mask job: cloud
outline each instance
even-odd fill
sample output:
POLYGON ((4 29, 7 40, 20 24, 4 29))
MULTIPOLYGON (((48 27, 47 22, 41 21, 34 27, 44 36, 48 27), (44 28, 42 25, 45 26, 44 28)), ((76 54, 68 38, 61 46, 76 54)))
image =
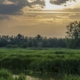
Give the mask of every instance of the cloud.
POLYGON ((4 20, 5 19, 9 20, 11 18, 7 15, 0 15, 0 20, 4 20))
POLYGON ((61 11, 68 12, 79 13, 80 12, 80 8, 76 8, 72 9, 70 8, 66 8, 68 9, 64 9, 61 11))
POLYGON ((37 0, 31 3, 34 4, 38 4, 44 6, 45 6, 45 0, 37 0))
POLYGON ((26 0, 7 0, 12 2, 16 4, 4 4, 4 1, 6 0, 0 0, 0 14, 19 14, 20 13, 22 8, 26 6, 27 6, 31 7, 30 3, 26 0))
POLYGON ((62 5, 60 4, 67 3, 65 2, 70 0, 68 0, 50 0, 50 3, 53 4, 62 5))
POLYGON ((8 15, 17 14, 21 14, 22 13, 22 9, 27 6, 28 8, 29 6, 29 8, 34 10, 36 8, 40 9, 38 8, 42 9, 45 5, 45 1, 43 0, 30 0, 32 1, 28 0, 0 0, 0 14, 8 15), (35 6, 36 4, 37 6, 35 6), (40 6, 38 6, 38 5, 39 5, 40 6))
POLYGON ((74 13, 69 15, 70 19, 80 19, 80 13, 74 13))
POLYGON ((3 3, 4 1, 5 0, 0 0, 0 3, 3 3))
POLYGON ((69 2, 74 1, 76 0, 50 0, 50 3, 53 4, 60 5, 66 3, 67 1, 71 1, 69 2))

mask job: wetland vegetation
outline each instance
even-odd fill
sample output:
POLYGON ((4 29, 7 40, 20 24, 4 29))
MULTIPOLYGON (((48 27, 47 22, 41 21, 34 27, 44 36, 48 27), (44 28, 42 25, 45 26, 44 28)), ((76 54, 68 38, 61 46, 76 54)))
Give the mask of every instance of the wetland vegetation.
POLYGON ((12 37, 6 36, 0 36, 0 69, 1 69, 0 76, 1 79, 0 80, 19 80, 23 80, 28 79, 24 77, 27 75, 31 75, 29 76, 35 77, 34 80, 37 76, 40 80, 80 80, 80 47, 80 22, 75 21, 71 23, 67 26, 67 34, 66 38, 49 38, 43 37, 39 35, 38 35, 35 37, 24 37, 23 35, 19 34, 16 36, 10 36, 12 37), (21 73, 24 73, 19 76, 15 78, 14 79, 12 75, 16 74, 17 75, 18 75, 21 73), (9 70, 10 72, 7 71, 9 70), (48 76, 51 75, 53 76, 48 76), (46 78, 45 76, 46 74, 46 78))
MULTIPOLYGON (((79 80, 80 78, 79 79, 80 71, 80 50, 76 49, 77 50, 71 49, 54 48, 52 49, 53 48, 35 49, 37 50, 29 48, 25 49, 19 48, 14 49, 12 48, 8 49, 10 48, 0 48, 0 69, 6 69, 10 71, 11 72, 13 73, 11 74, 17 74, 24 73, 24 74, 36 77, 36 76, 39 77, 44 75, 45 73, 46 77, 48 75, 52 75, 48 77, 50 77, 56 75, 54 74, 61 76, 62 79, 61 80, 79 80), (38 74, 40 75, 37 75, 38 74), (69 78, 71 79, 68 79, 69 78)), ((54 79, 56 80, 60 80, 61 79, 54 79)), ((49 78, 47 79, 49 80, 49 78)))

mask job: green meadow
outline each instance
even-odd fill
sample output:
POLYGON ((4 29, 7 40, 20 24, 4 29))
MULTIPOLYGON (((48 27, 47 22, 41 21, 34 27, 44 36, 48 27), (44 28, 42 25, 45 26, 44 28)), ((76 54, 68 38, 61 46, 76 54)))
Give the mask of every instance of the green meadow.
POLYGON ((5 69, 9 70, 12 74, 18 74, 23 73, 27 75, 27 74, 30 75, 38 73, 39 74, 53 74, 53 75, 57 74, 61 76, 61 79, 60 78, 58 79, 54 79, 56 80, 80 80, 80 75, 79 77, 80 73, 80 50, 76 49, 69 49, 55 48, 51 48, 37 49, 33 48, 35 49, 27 48, 28 49, 16 48, 17 49, 13 48, 0 48, 0 69, 5 69))

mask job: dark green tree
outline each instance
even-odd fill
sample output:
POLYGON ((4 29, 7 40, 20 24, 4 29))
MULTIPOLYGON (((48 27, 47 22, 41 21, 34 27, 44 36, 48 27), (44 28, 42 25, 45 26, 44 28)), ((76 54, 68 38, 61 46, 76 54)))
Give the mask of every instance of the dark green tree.
POLYGON ((66 31, 67 34, 66 39, 67 47, 72 48, 79 48, 80 47, 79 43, 80 45, 80 22, 76 21, 75 21, 71 23, 67 26, 67 33, 66 31))
POLYGON ((40 35, 38 35, 34 37, 29 37, 19 34, 16 36, 7 36, 9 35, 5 36, 5 35, 0 36, 0 47, 14 48, 19 48, 17 47, 21 48, 19 47, 24 48, 30 47, 37 48, 41 48, 39 49, 44 48, 51 48, 62 47, 66 47, 65 43, 65 39, 61 38, 57 38, 53 37, 55 38, 50 38, 44 37, 40 35))

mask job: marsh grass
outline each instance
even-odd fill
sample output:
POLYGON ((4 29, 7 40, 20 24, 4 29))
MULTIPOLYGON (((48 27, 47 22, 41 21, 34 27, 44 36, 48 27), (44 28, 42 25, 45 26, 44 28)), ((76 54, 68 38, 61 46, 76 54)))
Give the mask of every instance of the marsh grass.
POLYGON ((0 80, 26 80, 26 76, 24 74, 20 74, 19 76, 14 78, 12 73, 6 69, 1 69, 0 72, 0 80))
POLYGON ((80 76, 78 75, 70 75, 72 74, 69 75, 65 74, 63 78, 63 80, 80 80, 80 76))
MULTIPOLYGON (((7 79, 12 78, 12 74, 6 69, 1 69, 0 72, 0 78, 4 78, 7 80, 7 79)), ((0 79, 0 80, 1 80, 2 79, 0 79)))
POLYGON ((29 80, 33 80, 34 77, 34 80, 80 80, 80 75, 68 74, 63 73, 65 74, 55 74, 51 73, 53 74, 49 73, 42 73, 44 74, 40 73, 34 73, 36 72, 32 73, 34 72, 30 72, 30 76, 29 79, 27 79, 27 76, 23 73, 16 75, 18 76, 13 77, 13 74, 9 71, 6 69, 1 69, 0 72, 0 80, 29 80))
POLYGON ((15 49, 13 48, 14 49, 10 48, 11 49, 5 48, 0 48, 0 69, 3 68, 10 70, 15 73, 16 71, 16 73, 20 73, 21 70, 21 72, 28 71, 38 72, 45 73, 60 73, 71 74, 75 74, 73 75, 78 74, 79 76, 80 72, 80 50, 66 49, 44 49, 40 50, 36 49, 37 50, 31 49, 20 49, 22 48, 18 49, 20 48, 15 49))

